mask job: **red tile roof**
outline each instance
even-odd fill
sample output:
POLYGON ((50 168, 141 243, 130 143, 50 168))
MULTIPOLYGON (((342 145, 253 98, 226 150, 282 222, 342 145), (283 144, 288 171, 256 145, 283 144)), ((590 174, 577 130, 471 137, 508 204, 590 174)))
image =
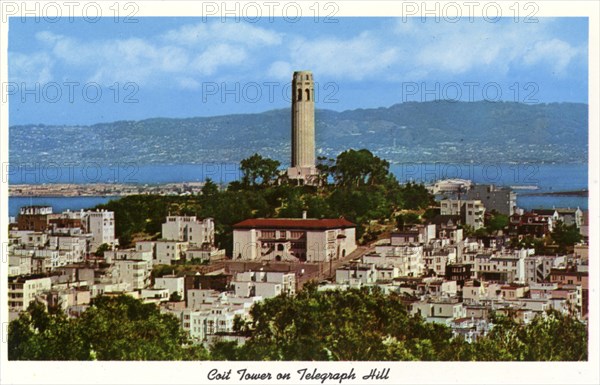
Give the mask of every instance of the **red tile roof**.
POLYGON ((356 227, 355 224, 343 218, 335 219, 321 219, 269 218, 258 218, 256 219, 247 219, 234 225, 234 229, 251 229, 255 228, 270 229, 304 229, 319 230, 356 227))

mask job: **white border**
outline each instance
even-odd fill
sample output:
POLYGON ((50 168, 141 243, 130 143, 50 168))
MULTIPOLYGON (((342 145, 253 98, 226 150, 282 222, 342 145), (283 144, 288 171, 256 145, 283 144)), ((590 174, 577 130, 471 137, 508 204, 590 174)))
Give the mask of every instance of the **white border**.
MULTIPOLYGON (((214 383, 232 384, 240 382, 233 375, 231 381, 208 381, 206 375, 211 368, 223 370, 245 368, 262 371, 295 373, 297 369, 317 367, 321 371, 344 371, 354 368, 362 373, 371 368, 392 368, 390 381, 346 381, 345 384, 371 383, 427 384, 431 383, 454 384, 504 383, 509 384, 567 384, 600 383, 598 344, 599 339, 598 328, 598 257, 600 253, 598 241, 598 204, 600 173, 598 149, 600 144, 598 107, 599 103, 599 26, 600 4, 596 1, 534 1, 540 7, 537 16, 589 16, 589 144, 590 240, 590 308, 589 361, 585 363, 441 363, 412 362, 352 363, 347 362, 329 363, 271 362, 265 364, 258 362, 193 362, 189 363, 169 362, 81 362, 75 363, 53 362, 7 362, 6 325, 2 325, 2 341, 0 355, 0 383, 77 384, 81 383, 100 384, 109 383, 154 384, 179 383, 183 384, 214 383)), ((407 2, 375 1, 336 1, 339 9, 337 16, 402 16, 403 7, 407 2)), ((187 1, 147 1, 135 1, 139 8, 136 17, 151 16, 201 16, 204 3, 187 1)), ((7 189, 5 165, 8 161, 8 106, 4 101, 0 107, 0 155, 3 175, 0 193, 0 214, 7 213, 7 189)), ((0 84, 7 79, 7 65, 8 25, 2 13, 0 23, 0 84)), ((511 15, 509 8, 515 1, 499 2, 476 1, 478 7, 493 3, 502 7, 504 15, 511 15)), ((7 241, 8 215, 2 214, 0 218, 1 240, 3 246, 7 241)), ((6 291, 2 286, 0 293, 1 321, 7 320, 6 291)), ((311 15, 309 8, 314 1, 295 2, 303 7, 303 15, 311 15)), ((99 2, 104 15, 112 15, 108 9, 115 1, 99 2)), ((2 282, 6 282, 6 261, 3 254, 1 269, 2 282)), ((68 1, 39 1, 40 4, 55 3, 64 6, 68 1)), ((464 5, 467 1, 450 2, 440 1, 440 8, 449 3, 464 5)), ((273 381, 260 383, 301 383, 298 381, 273 381)), ((3 4, 14 3, 20 6, 24 1, 3 1, 3 4)), ((277 1, 283 8, 289 1, 277 1)), ((82 6, 91 1, 77 1, 82 6)), ((266 4, 270 1, 257 1, 253 3, 266 4)), ((302 381, 308 384, 321 382, 315 381, 302 381)), ((422 1, 413 1, 419 6, 422 1)), ((210 2, 219 5, 221 1, 210 2)), ((427 6, 434 7, 430 1, 427 6)))

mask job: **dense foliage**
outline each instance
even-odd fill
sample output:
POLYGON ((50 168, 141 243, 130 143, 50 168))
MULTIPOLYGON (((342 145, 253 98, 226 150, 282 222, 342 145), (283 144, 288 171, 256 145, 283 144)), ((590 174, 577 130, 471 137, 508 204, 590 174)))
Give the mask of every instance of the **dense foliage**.
POLYGON ((43 305, 35 303, 9 326, 9 360, 302 360, 336 361, 341 360, 381 360, 468 361, 566 361, 587 360, 587 326, 574 318, 552 311, 543 316, 539 316, 527 325, 516 322, 511 317, 495 315, 491 318, 494 326, 489 334, 472 343, 453 337, 450 329, 444 325, 424 322, 419 316, 410 315, 399 294, 384 294, 379 288, 366 288, 343 291, 318 291, 316 285, 309 285, 293 297, 284 295, 257 303, 251 310, 251 320, 235 319, 234 328, 238 334, 249 337, 244 345, 222 340, 212 344, 209 352, 197 345, 190 345, 177 319, 171 315, 161 314, 157 306, 125 296, 115 298, 101 297, 78 319, 69 319, 60 311, 46 312, 43 305))
POLYGON ((551 236, 552 241, 558 246, 558 252, 563 253, 567 252, 568 248, 581 241, 582 236, 578 228, 574 225, 566 225, 562 222, 558 221, 554 226, 551 236))
POLYGON ((155 304, 143 304, 141 301, 128 296, 113 297, 96 297, 92 306, 86 310, 80 318, 68 318, 62 311, 55 309, 47 313, 43 304, 36 302, 32 303, 26 311, 9 325, 8 354, 10 360, 166 360, 204 359, 208 357, 205 350, 200 346, 192 346, 188 344, 187 337, 176 318, 168 314, 162 314, 155 304))
POLYGON ((158 196, 146 195, 125 197, 97 207, 115 212, 116 234, 122 246, 128 246, 139 236, 158 237, 165 217, 169 215, 192 215, 214 218, 216 227, 216 239, 218 246, 225 249, 230 254, 232 246, 232 225, 247 218, 266 217, 300 217, 305 209, 310 218, 336 218, 342 216, 357 224, 358 238, 367 232, 370 221, 392 219, 394 212, 400 209, 424 209, 433 203, 433 198, 423 185, 411 183, 401 185, 389 171, 389 164, 366 150, 349 150, 340 154, 336 160, 322 160, 318 165, 320 186, 297 186, 287 181, 285 176, 277 176, 279 163, 256 154, 241 162, 242 177, 240 181, 233 182, 223 192, 212 180, 207 180, 199 196, 158 196))
POLYGON ((566 361, 587 360, 587 327, 575 318, 552 311, 536 318, 526 326, 506 316, 492 317, 494 327, 487 337, 481 337, 474 343, 468 343, 460 338, 453 338, 451 330, 447 327, 436 323, 426 323, 418 316, 410 316, 397 293, 386 295, 377 288, 366 288, 343 291, 319 291, 313 286, 304 290, 295 297, 282 296, 264 301, 254 306, 251 312, 252 322, 238 322, 236 326, 239 332, 249 336, 249 340, 241 347, 231 342, 220 342, 211 347, 211 354, 219 359, 236 360, 406 360, 447 361, 542 361, 551 360, 566 361))

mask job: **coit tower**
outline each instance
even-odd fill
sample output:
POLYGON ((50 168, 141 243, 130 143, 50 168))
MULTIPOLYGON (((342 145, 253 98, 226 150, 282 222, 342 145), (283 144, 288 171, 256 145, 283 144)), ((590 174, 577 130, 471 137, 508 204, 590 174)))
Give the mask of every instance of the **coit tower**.
POLYGON ((291 111, 291 166, 288 170, 288 175, 290 179, 297 179, 298 183, 307 184, 311 184, 311 177, 316 175, 315 160, 315 127, 314 104, 314 85, 313 76, 310 71, 295 71, 293 75, 291 88, 292 92, 291 98, 292 102, 291 111))

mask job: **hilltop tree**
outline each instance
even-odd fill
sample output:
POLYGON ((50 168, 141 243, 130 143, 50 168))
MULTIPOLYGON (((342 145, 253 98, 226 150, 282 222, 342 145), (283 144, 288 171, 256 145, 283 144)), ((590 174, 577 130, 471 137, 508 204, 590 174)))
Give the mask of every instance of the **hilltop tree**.
POLYGON ((421 222, 420 216, 414 213, 404 213, 406 214, 401 214, 396 217, 396 224, 398 229, 401 230, 406 226, 409 226, 422 223, 421 222))
POLYGON ((213 197, 217 195, 219 191, 219 187, 209 178, 207 178, 201 190, 202 194, 202 196, 209 198, 213 197))
POLYGON ((405 209, 416 210, 421 209, 425 209, 431 206, 434 202, 434 198, 429 192, 423 184, 419 184, 411 182, 408 182, 402 186, 399 192, 399 196, 401 200, 401 207, 405 209))
POLYGON ((387 179, 389 175, 389 162, 373 155, 370 151, 365 149, 357 150, 350 149, 339 154, 333 167, 333 173, 337 186, 356 187, 363 185, 368 185, 383 184, 387 179))
POLYGON ((256 153, 249 158, 243 159, 240 163, 240 167, 243 175, 242 178, 242 184, 245 186, 267 186, 273 184, 278 179, 279 173, 280 162, 269 158, 264 158, 256 153))

